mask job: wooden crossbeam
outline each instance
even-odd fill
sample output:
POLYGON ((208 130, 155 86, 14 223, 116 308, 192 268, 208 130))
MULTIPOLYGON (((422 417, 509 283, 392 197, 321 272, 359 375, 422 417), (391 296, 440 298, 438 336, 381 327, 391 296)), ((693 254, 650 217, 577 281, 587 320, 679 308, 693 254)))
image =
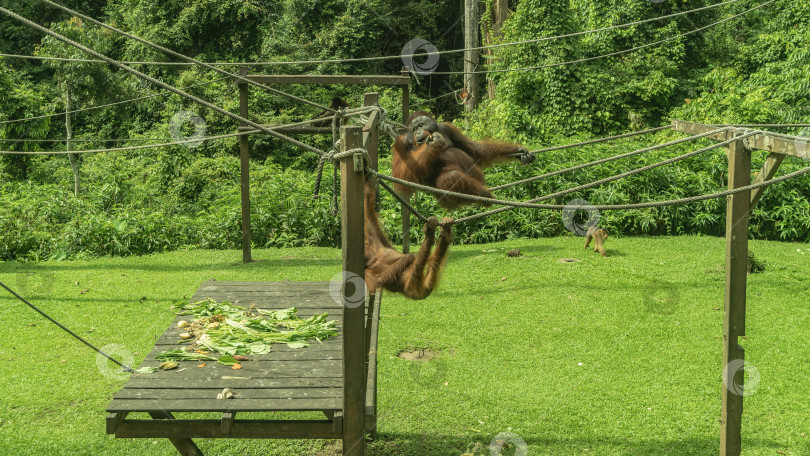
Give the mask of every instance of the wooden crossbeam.
POLYGON ((246 75, 245 78, 258 83, 269 84, 336 84, 377 85, 410 86, 410 76, 378 75, 246 75))
MULTIPOLYGON (((762 132, 747 138, 747 145, 749 149, 756 150, 762 150, 777 154, 794 156, 804 159, 810 159, 810 146, 808 146, 809 138, 807 142, 788 139, 766 132, 762 132)), ((674 131, 691 134, 702 134, 717 129, 718 125, 709 125, 679 120, 673 120, 674 131)), ((733 138, 735 134, 734 128, 719 133, 707 136, 709 138, 722 141, 725 141, 733 138)))

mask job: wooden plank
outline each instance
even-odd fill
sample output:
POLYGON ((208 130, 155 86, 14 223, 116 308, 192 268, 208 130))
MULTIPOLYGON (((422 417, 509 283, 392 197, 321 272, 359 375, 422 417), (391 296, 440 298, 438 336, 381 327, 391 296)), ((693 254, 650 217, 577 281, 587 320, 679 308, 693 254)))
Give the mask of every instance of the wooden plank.
MULTIPOLYGON (((175 435, 166 436, 182 456, 203 456, 203 454, 193 441, 188 438, 183 437, 179 437, 175 435)), ((155 421, 148 421, 162 426, 165 422, 174 422, 174 417, 170 412, 162 411, 158 411, 150 414, 155 421)), ((125 420, 119 428, 120 429, 128 424, 125 420)), ((116 437, 118 437, 118 433, 116 433, 116 437)))
POLYGON ((235 420, 228 434, 222 432, 221 421, 212 419, 207 420, 203 419, 190 420, 186 419, 168 422, 151 420, 125 420, 117 430, 116 437, 121 438, 237 438, 280 439, 338 439, 341 435, 334 432, 332 422, 327 420, 299 420, 295 421, 277 420, 235 420))
POLYGON ((226 412, 222 414, 221 423, 221 429, 224 434, 229 434, 235 419, 236 412, 226 412))
POLYGON ((333 84, 356 85, 377 85, 410 86, 410 77, 406 77, 393 75, 247 75, 246 78, 252 81, 265 84, 333 84))
MULTIPOLYGON (((410 247, 410 212, 404 205, 401 207, 402 229, 402 252, 408 254, 410 247)), ((410 116, 409 107, 409 86, 403 86, 402 91, 402 122, 407 128, 407 121, 410 116)), ((410 77, 407 67, 403 66, 402 69, 402 75, 410 77)), ((405 199, 410 203, 410 197, 405 199)))
MULTIPOLYGON (((223 390, 212 388, 184 388, 124 388, 115 393, 114 399, 139 399, 143 400, 170 399, 214 398, 223 390)), ((342 388, 297 388, 275 389, 239 389, 239 398, 248 399, 301 398, 342 398, 342 388)))
MULTIPOLYGON (((343 456, 365 456, 365 397, 366 379, 365 360, 367 352, 364 333, 365 317, 365 299, 361 298, 360 302, 351 302, 348 298, 353 294, 357 294, 355 290, 350 290, 348 280, 343 288, 344 319, 343 324, 343 385, 344 389, 343 404, 343 456)), ((364 254, 364 169, 355 170, 352 156, 340 161, 341 183, 341 210, 343 271, 344 277, 355 277, 364 278, 365 259, 364 254)), ((357 126, 343 126, 341 130, 341 143, 343 151, 359 147, 362 143, 362 129, 357 126)))
POLYGON ((113 434, 122 421, 125 419, 129 412, 118 412, 116 413, 109 413, 106 419, 106 434, 113 434))
MULTIPOLYGON (((758 183, 772 179, 780 165, 786 156, 781 154, 774 153, 770 153, 763 165, 756 178, 754 183, 758 183)), ((751 193, 751 197, 749 205, 752 209, 756 205, 767 187, 760 187, 755 189, 751 193)))
MULTIPOLYGON (((739 456, 741 451, 741 429, 743 406, 742 396, 744 351, 738 343, 740 337, 745 335, 745 318, 749 213, 750 191, 728 195, 726 223, 726 263, 725 306, 723 354, 724 387, 722 393, 720 456, 739 456)), ((741 140, 729 144, 729 189, 739 188, 750 184, 750 151, 744 147, 741 140)))
MULTIPOLYGON (((239 137, 240 151, 240 174, 242 235, 241 240, 243 256, 243 263, 249 263, 252 261, 251 256, 251 237, 250 214, 249 155, 249 139, 247 135, 243 135, 239 137)), ((240 115, 244 118, 248 118, 248 84, 238 84, 240 105, 240 115)), ((247 75, 247 67, 240 67, 241 76, 247 75)))
MULTIPOLYGON (((245 389, 250 388, 260 389, 265 388, 311 388, 340 387, 342 383, 339 378, 330 377, 292 378, 247 378, 235 378, 225 379, 213 377, 207 378, 190 379, 181 384, 175 379, 158 379, 140 378, 133 376, 126 384, 126 388, 207 388, 222 389, 226 387, 245 389)), ((239 377, 237 374, 232 377, 239 377)))
POLYGON ((145 399, 117 399, 113 401, 110 407, 112 411, 147 412, 169 411, 174 412, 224 412, 229 411, 238 412, 277 411, 319 411, 327 409, 340 410, 342 402, 340 398, 285 398, 263 399, 240 399, 236 390, 236 398, 228 399, 170 399, 151 400, 145 399))
MULTIPOLYGON (((300 361, 298 367, 293 367, 289 365, 277 366, 273 363, 244 362, 240 364, 243 368, 235 370, 230 367, 212 361, 206 363, 206 367, 200 368, 196 367, 196 362, 181 362, 178 369, 167 371, 161 371, 150 374, 133 374, 154 379, 162 378, 189 379, 228 376, 249 376, 253 378, 300 378, 313 377, 324 378, 341 376, 341 361, 300 361), (321 367, 320 363, 330 363, 321 367), (187 370, 181 371, 182 367, 187 370)), ((156 367, 160 363, 156 360, 143 363, 143 367, 156 367)))
MULTIPOLYGON (((806 147, 806 144, 797 145, 797 141, 769 134, 766 132, 751 136, 746 138, 749 148, 755 150, 762 150, 774 153, 793 156, 805 159, 810 159, 810 148, 806 147)), ((679 120, 674 120, 673 123, 675 131, 691 134, 700 134, 717 129, 720 126, 714 125, 707 125, 679 120)), ((734 138, 735 130, 733 128, 717 134, 707 136, 707 138, 723 141, 734 138)))

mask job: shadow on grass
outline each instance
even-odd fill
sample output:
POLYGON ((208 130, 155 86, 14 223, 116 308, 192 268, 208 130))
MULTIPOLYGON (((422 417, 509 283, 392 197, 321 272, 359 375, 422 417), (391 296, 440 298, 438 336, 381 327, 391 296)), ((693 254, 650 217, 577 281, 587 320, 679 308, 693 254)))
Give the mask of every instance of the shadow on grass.
MULTIPOLYGON (((678 439, 634 439, 617 436, 596 436, 584 438, 559 438, 515 433, 529 445, 527 455, 587 454, 606 454, 628 456, 670 455, 685 456, 690 455, 701 456, 719 454, 719 438, 699 437, 685 437, 678 439)), ((490 453, 490 444, 495 436, 481 433, 462 435, 443 435, 435 433, 394 433, 380 432, 379 439, 368 443, 367 452, 368 456, 387 456, 391 455, 412 456, 434 455, 439 456, 456 456, 460 454, 469 453, 475 456, 486 456, 499 453, 490 453)), ((771 440, 759 439, 747 439, 743 437, 743 450, 780 448, 780 443, 771 440)), ((501 451, 502 456, 518 454, 513 446, 501 451)))

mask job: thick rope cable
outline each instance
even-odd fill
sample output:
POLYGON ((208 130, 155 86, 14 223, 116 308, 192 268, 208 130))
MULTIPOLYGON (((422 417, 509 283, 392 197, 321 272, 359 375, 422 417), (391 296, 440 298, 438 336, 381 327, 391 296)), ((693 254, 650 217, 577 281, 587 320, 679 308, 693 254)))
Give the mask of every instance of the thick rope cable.
MULTIPOLYGON (((702 201, 731 195, 779 183, 804 174, 810 173, 810 166, 777 178, 729 190, 708 194, 669 200, 641 203, 617 205, 594 205, 590 204, 578 206, 590 209, 605 210, 626 210, 668 206, 702 201)), ((495 210, 457 219, 453 223, 460 223, 491 215, 495 212, 500 212, 518 207, 539 209, 560 210, 571 208, 571 205, 557 205, 495 200, 502 204, 507 204, 511 207, 500 208, 495 210)), ((374 172, 371 173, 378 177, 393 182, 408 184, 412 183, 374 172)), ((474 200, 481 197, 474 197, 470 195, 452 192, 446 192, 461 198, 466 198, 474 200)), ((428 186, 431 192, 437 190, 428 186)))
POLYGON ((581 146, 604 142, 620 139, 663 130, 674 128, 674 125, 666 125, 664 126, 657 127, 639 131, 601 138, 597 138, 580 142, 549 147, 536 150, 530 152, 531 154, 535 154, 581 146))
MULTIPOLYGON (((74 143, 79 142, 145 142, 162 141, 167 142, 171 140, 168 138, 121 138, 117 139, 107 138, 73 138, 69 140, 74 143)), ((55 139, 41 139, 19 138, 0 138, 0 141, 5 142, 23 142, 46 143, 62 143, 67 141, 67 138, 55 139)))
POLYGON ((228 77, 234 78, 240 82, 248 84, 253 86, 294 100, 330 112, 334 112, 334 110, 328 107, 259 83, 250 80, 240 75, 228 72, 212 65, 187 56, 119 29, 50 0, 39 0, 39 1, 63 11, 74 16, 85 20, 123 36, 136 41, 161 51, 174 57, 182 59, 192 64, 200 66, 228 77))
POLYGON ((5 8, 0 7, 0 12, 37 30, 51 36, 88 54, 95 56, 120 69, 126 71, 165 89, 171 91, 200 105, 233 119, 253 127, 261 131, 318 154, 324 153, 316 148, 270 129, 250 120, 228 111, 213 104, 181 90, 121 63, 107 56, 85 46, 34 22, 5 8))
POLYGON ((24 298, 2 282, 0 282, 0 287, 4 288, 15 297, 21 301, 66 332, 84 344, 109 360, 122 367, 125 372, 133 372, 132 366, 125 365, 110 356, 74 332, 51 317, 36 306, 24 298))
MULTIPOLYGON (((416 54, 403 54, 384 56, 343 59, 324 59, 318 60, 314 59, 294 61, 234 62, 212 62, 211 65, 228 66, 260 66, 293 65, 335 63, 339 64, 388 60, 397 60, 403 58, 409 58, 422 57, 426 55, 440 55, 513 46, 567 38, 617 29, 658 21, 724 6, 741 0, 728 0, 723 2, 698 8, 647 19, 595 29, 547 37, 482 46, 416 54)), ((104 62, 99 60, 75 59, 53 57, 31 56, 11 54, 0 54, 0 57, 24 58, 31 59, 72 61, 102 63, 104 62)), ((190 66, 192 63, 174 62, 123 61, 127 64, 136 64, 178 66, 190 66)))
MULTIPOLYGON (((636 174, 702 153, 734 142, 743 140, 748 137, 758 133, 752 131, 729 140, 656 163, 623 173, 568 189, 546 195, 523 202, 496 199, 477 196, 440 189, 407 181, 378 173, 372 170, 370 172, 380 178, 414 188, 437 195, 453 196, 459 198, 486 204, 499 204, 507 207, 504 207, 480 213, 459 219, 455 222, 464 222, 520 207, 543 209, 560 209, 566 206, 538 204, 536 202, 553 198, 589 188, 636 174)), ((654 207, 658 203, 649 203, 649 206, 628 205, 616 206, 600 206, 596 208, 619 209, 624 209, 644 207, 654 207)))
POLYGON ((776 0, 769 0, 765 2, 740 13, 704 26, 670 37, 653 42, 631 48, 606 54, 568 61, 528 67, 483 70, 466 72, 462 71, 436 71, 429 73, 432 75, 452 75, 483 74, 502 73, 543 69, 572 64, 581 63, 632 52, 654 46, 702 31, 728 21, 732 20, 775 2, 776 0))
POLYGON ((401 204, 405 207, 423 223, 427 222, 427 217, 422 214, 413 207, 410 203, 387 184, 381 180, 378 180, 379 185, 383 187, 387 191, 401 204))
POLYGON ((578 170, 605 163, 667 147, 695 140, 704 137, 720 133, 728 129, 730 127, 725 127, 697 135, 683 138, 660 144, 605 158, 559 170, 554 171, 489 188, 493 191, 524 184, 569 172, 578 170))
MULTIPOLYGON (((110 107, 133 102, 167 95, 173 93, 169 91, 165 91, 154 94, 112 103, 84 108, 70 111, 38 116, 34 117, 8 120, 4 121, 0 121, 0 125, 14 123, 30 121, 59 116, 63 116, 67 114, 71 114, 110 107)), ((179 88, 185 90, 205 85, 211 84, 228 79, 228 77, 224 77, 205 82, 179 88)))

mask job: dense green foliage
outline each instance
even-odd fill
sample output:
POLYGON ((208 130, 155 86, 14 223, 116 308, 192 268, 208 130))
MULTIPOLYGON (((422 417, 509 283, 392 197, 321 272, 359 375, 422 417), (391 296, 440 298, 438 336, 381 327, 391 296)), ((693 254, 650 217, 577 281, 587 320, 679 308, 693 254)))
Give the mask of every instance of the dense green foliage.
MULTIPOLYGON (((675 36, 746 11, 759 2, 743 1, 693 14, 608 31, 497 49, 481 68, 500 69, 535 67, 589 58, 584 62, 531 70, 490 73, 497 94, 468 115, 446 93, 461 86, 461 75, 420 76, 412 88, 411 109, 429 109, 444 119, 454 119, 474 137, 490 137, 519 142, 532 148, 664 124, 675 118, 711 123, 755 123, 810 122, 810 1, 779 1, 745 15, 659 45, 606 58, 589 59, 675 36)), ((138 254, 188 247, 235 248, 240 240, 238 141, 232 138, 190 148, 178 146, 78 156, 83 192, 72 195, 73 174, 65 156, 0 155, 0 259, 29 259, 138 254)), ((179 52, 209 61, 279 61, 399 55, 405 42, 417 37, 428 39, 440 49, 462 48, 461 11, 457 1, 272 1, 203 0, 192 2, 159 2, 151 0, 67 1, 72 7, 179 52)), ((337 245, 340 224, 330 211, 331 170, 327 169, 321 199, 311 199, 317 156, 279 140, 259 135, 251 137, 253 233, 256 246, 337 245)), ((105 64, 0 58, 0 121, 64 112, 67 95, 74 110, 159 93, 157 88, 105 64)), ((172 140, 171 118, 185 110, 204 118, 207 135, 234 132, 233 122, 174 95, 164 95, 73 115, 74 149, 106 148, 172 140)), ((664 15, 715 3, 675 1, 590 2, 571 0, 546 2, 514 1, 500 41, 509 42, 566 34, 664 15)), ((717 191, 725 186, 726 160, 719 150, 553 201, 559 205, 580 197, 595 203, 616 204, 668 199, 717 191)), ((602 223, 618 234, 723 234, 724 199, 649 210, 602 212, 602 223)), ((804 177, 769 189, 752 217, 752 234, 767 239, 802 240, 810 239, 810 182, 804 177)), ((8 7, 115 58, 132 61, 175 61, 170 56, 34 2, 10 2, 8 7)), ((466 243, 565 233, 559 212, 516 210, 456 227, 457 242, 466 243)), ((617 143, 543 154, 533 166, 509 165, 487 171, 489 184, 495 185, 680 137, 668 132, 617 143)), ((582 184, 695 149, 696 144, 648 154, 498 192, 498 196, 522 200, 582 184)), ((236 113, 239 99, 232 83, 213 73, 195 68, 136 64, 137 68, 236 113)), ((64 115, 24 122, 0 124, 0 150, 64 150, 64 115)), ((82 53, 3 17, 0 21, 0 52, 85 59, 82 53)), ((386 87, 292 85, 279 87, 325 105, 336 94, 358 105, 363 92, 377 90, 392 119, 400 120, 400 90, 386 87)), ((265 66, 251 70, 256 73, 397 74, 403 62, 397 60, 265 66)), ((316 110, 268 92, 251 89, 250 118, 267 123, 295 122, 312 115, 316 110)), ((396 242, 400 219, 395 201, 385 197, 382 217, 396 242)), ((461 70, 462 54, 444 54, 437 70, 461 70)), ((421 194, 416 203, 426 213, 441 213, 433 199, 421 194)), ((331 137, 303 137, 304 141, 326 151, 331 137)), ((808 162, 788 158, 780 172, 798 169, 808 162)), ((381 145, 383 171, 388 169, 387 137, 381 145)), ((810 135, 810 129, 782 129, 786 133, 810 135)), ((180 133, 189 136, 195 129, 186 122, 180 133)), ((756 153, 755 166, 762 164, 762 153, 756 153)), ((476 207, 452 215, 475 213, 476 207)))

